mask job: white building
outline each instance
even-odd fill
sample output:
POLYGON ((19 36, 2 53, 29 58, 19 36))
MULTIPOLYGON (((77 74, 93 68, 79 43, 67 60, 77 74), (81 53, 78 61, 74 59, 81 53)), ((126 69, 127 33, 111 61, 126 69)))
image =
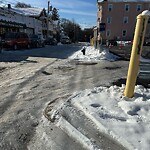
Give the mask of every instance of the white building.
POLYGON ((29 33, 29 34, 38 33, 42 33, 42 22, 39 20, 25 15, 14 11, 12 8, 4 8, 0 7, 0 34, 2 34, 6 32, 24 32, 22 31, 29 33))
POLYGON ((46 37, 49 35, 53 34, 55 26, 52 20, 51 21, 51 16, 47 16, 46 10, 41 8, 11 8, 11 5, 8 4, 8 8, 6 8, 0 7, 0 35, 6 32, 25 32, 29 34, 43 34, 44 37, 46 37))

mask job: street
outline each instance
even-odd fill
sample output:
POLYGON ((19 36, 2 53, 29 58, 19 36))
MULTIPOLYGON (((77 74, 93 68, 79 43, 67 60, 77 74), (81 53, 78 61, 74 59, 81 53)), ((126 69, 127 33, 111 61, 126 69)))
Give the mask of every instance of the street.
POLYGON ((128 65, 129 62, 121 60, 111 62, 103 60, 97 63, 80 63, 74 60, 66 59, 71 55, 82 48, 85 44, 72 44, 68 45, 47 46, 43 48, 25 50, 11 51, 3 51, 0 55, 0 72, 1 76, 0 81, 1 82, 0 87, 0 150, 23 150, 27 149, 36 150, 44 150, 48 149, 57 150, 80 150, 82 149, 80 144, 78 144, 60 129, 46 119, 43 114, 47 106, 47 104, 53 101, 54 106, 59 104, 58 101, 64 101, 75 92, 99 86, 109 86, 118 79, 126 77, 128 65))

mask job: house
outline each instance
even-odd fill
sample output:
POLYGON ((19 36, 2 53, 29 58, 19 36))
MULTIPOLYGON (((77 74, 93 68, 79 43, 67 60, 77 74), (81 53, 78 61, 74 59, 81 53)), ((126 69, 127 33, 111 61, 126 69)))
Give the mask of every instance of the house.
POLYGON ((0 7, 0 35, 1 35, 6 32, 25 32, 29 34, 37 33, 41 33, 42 31, 42 22, 39 20, 25 15, 16 11, 8 5, 9 6, 8 8, 4 7, 0 7))
MULTIPOLYGON (((126 41, 129 40, 133 40, 136 23, 136 18, 142 11, 146 10, 150 10, 150 0, 97 0, 97 9, 98 7, 97 16, 97 36, 100 34, 103 40, 103 42, 106 42, 106 40, 122 40, 126 41)), ((150 24, 148 23, 146 35, 148 37, 150 37, 150 24)))
POLYGON ((46 13, 46 10, 43 8, 32 8, 34 7, 28 8, 12 8, 10 4, 8 4, 8 7, 0 7, 0 35, 1 35, 6 32, 25 32, 29 34, 43 34, 43 35, 45 38, 50 35, 53 35, 55 25, 52 20, 51 17, 51 15, 46 13))
MULTIPOLYGON (((25 21, 29 27, 32 26, 34 30, 32 34, 35 33, 35 34, 40 33, 38 34, 43 34, 44 37, 46 37, 48 33, 48 19, 46 11, 44 8, 40 8, 33 7, 29 8, 11 8, 11 11, 16 12, 14 13, 20 14, 27 17, 28 19, 29 17, 32 18, 33 21, 37 21, 37 20, 41 22, 40 29, 40 30, 36 28, 38 27, 36 23, 32 24, 30 21, 29 23, 27 18, 25 21)), ((28 28, 26 32, 29 33, 30 33, 29 29, 28 28)))

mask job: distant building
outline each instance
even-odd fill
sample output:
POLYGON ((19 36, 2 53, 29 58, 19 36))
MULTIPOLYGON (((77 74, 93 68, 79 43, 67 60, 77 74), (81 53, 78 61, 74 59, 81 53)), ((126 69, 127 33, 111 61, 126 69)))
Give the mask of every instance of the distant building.
MULTIPOLYGON (((150 10, 150 0, 97 0, 97 9, 98 7, 97 16, 97 35, 101 35, 103 39, 103 41, 116 39, 117 40, 133 40, 136 22, 136 18, 142 11, 146 10, 150 10)), ((146 36, 149 36, 150 38, 150 24, 148 24, 147 29, 146 36)))

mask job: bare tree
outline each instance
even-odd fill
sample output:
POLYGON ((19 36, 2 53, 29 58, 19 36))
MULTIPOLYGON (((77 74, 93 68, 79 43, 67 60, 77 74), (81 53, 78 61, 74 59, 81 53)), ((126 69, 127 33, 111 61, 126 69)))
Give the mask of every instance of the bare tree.
POLYGON ((17 8, 31 8, 31 5, 29 4, 27 4, 19 2, 14 6, 17 8))

